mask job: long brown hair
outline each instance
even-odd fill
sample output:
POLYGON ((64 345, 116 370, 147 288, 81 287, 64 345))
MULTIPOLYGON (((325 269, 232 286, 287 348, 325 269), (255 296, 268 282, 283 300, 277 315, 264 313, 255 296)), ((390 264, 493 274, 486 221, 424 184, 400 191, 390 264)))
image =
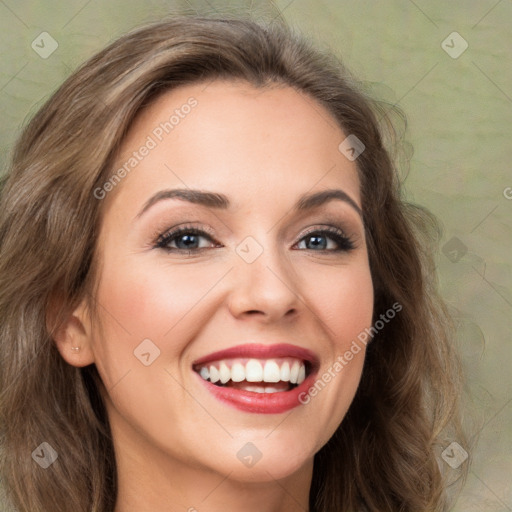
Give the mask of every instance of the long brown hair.
POLYGON ((337 57, 322 51, 284 25, 257 23, 249 19, 184 16, 146 25, 116 40, 73 73, 32 119, 18 140, 3 186, 0 201, 0 421, 1 479, 9 500, 20 512, 112 512, 116 502, 117 478, 111 432, 99 390, 101 382, 94 364, 80 369, 67 364, 56 349, 47 318, 57 296, 62 319, 87 295, 93 311, 96 276, 96 242, 103 208, 95 193, 112 175, 115 155, 137 113, 161 93, 185 84, 222 78, 244 80, 259 88, 275 83, 291 86, 327 108, 345 133, 355 135, 367 148, 357 159, 370 264, 375 291, 374 322, 397 302, 403 307, 398 315, 377 332, 368 347, 361 382, 351 407, 333 437, 315 456, 309 508, 316 512, 446 511, 448 507, 447 477, 465 476, 467 463, 445 474, 441 451, 452 439, 465 446, 458 404, 462 371, 452 340, 449 318, 436 289, 432 247, 439 232, 433 216, 402 199, 399 173, 392 157, 394 138, 388 107, 369 98, 337 57), (58 459, 46 471, 32 461, 31 453, 45 441, 58 453, 58 459))

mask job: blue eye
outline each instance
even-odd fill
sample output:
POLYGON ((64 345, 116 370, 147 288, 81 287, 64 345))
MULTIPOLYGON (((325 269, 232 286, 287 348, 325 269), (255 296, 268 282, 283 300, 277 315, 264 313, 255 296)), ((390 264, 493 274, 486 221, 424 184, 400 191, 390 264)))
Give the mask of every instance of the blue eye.
POLYGON ((160 236, 157 242, 156 247, 164 249, 170 252, 179 251, 197 251, 205 248, 203 247, 197 247, 198 241, 201 238, 205 238, 212 241, 212 238, 205 231, 191 227, 181 227, 160 236), (177 247, 171 247, 171 243, 176 242, 177 247))
MULTIPOLYGON (((189 254, 210 248, 208 247, 199 247, 199 240, 202 238, 208 240, 211 244, 215 244, 212 236, 200 229, 184 226, 163 234, 159 236, 155 246, 168 252, 185 252, 189 254)), ((317 252, 348 252, 355 248, 352 240, 344 234, 342 230, 335 228, 328 228, 330 229, 313 230, 302 237, 298 244, 309 239, 312 243, 306 245, 305 249, 317 252), (328 239, 335 242, 335 248, 327 248, 328 244, 328 239)))
POLYGON ((329 252, 342 252, 340 251, 348 252, 355 248, 353 241, 340 230, 335 228, 336 229, 331 229, 313 230, 306 234, 301 240, 301 242, 308 239, 313 240, 312 247, 305 247, 309 250, 320 247, 320 251, 329 252), (328 240, 332 240, 337 244, 337 248, 333 249, 327 249, 328 242, 323 243, 319 241, 323 239, 328 240))

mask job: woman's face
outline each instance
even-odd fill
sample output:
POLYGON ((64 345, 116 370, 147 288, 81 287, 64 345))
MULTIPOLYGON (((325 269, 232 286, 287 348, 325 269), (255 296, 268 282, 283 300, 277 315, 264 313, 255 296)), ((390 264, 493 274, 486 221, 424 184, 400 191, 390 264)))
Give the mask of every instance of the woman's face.
POLYGON ((218 81, 181 87, 160 97, 138 117, 125 140, 114 170, 120 178, 96 193, 105 206, 98 247, 101 264, 97 302, 102 329, 91 331, 90 345, 95 363, 107 390, 106 402, 118 459, 143 464, 157 459, 176 470, 211 470, 239 481, 264 481, 311 470, 313 455, 326 443, 341 422, 353 398, 360 379, 365 353, 363 344, 352 342, 372 323, 373 291, 361 212, 361 196, 356 164, 337 149, 346 136, 323 107, 291 88, 256 89, 244 83, 218 81), (331 200, 304 201, 304 197, 327 191, 339 191, 331 200))

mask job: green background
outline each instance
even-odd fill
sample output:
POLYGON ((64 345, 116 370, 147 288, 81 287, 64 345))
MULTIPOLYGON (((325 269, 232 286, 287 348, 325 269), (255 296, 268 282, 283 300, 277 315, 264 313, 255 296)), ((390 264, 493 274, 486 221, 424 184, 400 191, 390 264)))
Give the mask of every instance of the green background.
POLYGON ((401 107, 408 117, 407 141, 413 149, 409 173, 405 177, 407 199, 426 206, 441 220, 444 230, 438 257, 438 267, 443 294, 456 317, 471 398, 465 406, 467 419, 480 435, 479 445, 468 454, 471 465, 468 482, 454 510, 462 512, 512 511, 512 381, 511 318, 512 188, 510 127, 512 119, 512 69, 510 51, 512 47, 512 0, 461 1, 421 0, 363 1, 307 0, 218 2, 214 1, 54 0, 38 1, 0 0, 0 38, 2 50, 0 73, 0 104, 1 108, 0 159, 3 168, 20 129, 64 79, 87 57, 141 22, 154 20, 173 12, 232 13, 251 11, 256 18, 284 17, 288 23, 340 55, 355 75, 369 84, 375 95, 401 107), (44 30, 58 42, 57 50, 44 60, 30 46, 44 30), (456 31, 469 46, 458 58, 452 58, 442 47, 461 48, 451 34, 456 31))

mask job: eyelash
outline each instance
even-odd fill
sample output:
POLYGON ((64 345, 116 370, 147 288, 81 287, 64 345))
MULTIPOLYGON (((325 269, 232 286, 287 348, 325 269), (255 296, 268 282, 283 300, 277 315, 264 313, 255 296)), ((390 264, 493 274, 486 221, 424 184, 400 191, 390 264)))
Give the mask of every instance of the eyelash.
MULTIPOLYGON (((183 226, 169 232, 161 234, 156 241, 154 248, 162 249, 168 252, 186 253, 190 255, 210 248, 196 248, 188 250, 168 247, 169 243, 180 237, 180 235, 189 234, 203 237, 213 242, 212 235, 201 229, 189 226, 183 226)), ((298 243, 312 235, 326 235, 338 244, 338 249, 322 249, 317 251, 313 249, 304 249, 309 251, 325 253, 333 253, 348 252, 352 251, 355 247, 353 240, 346 235, 340 228, 323 228, 321 229, 312 229, 302 236, 298 243)))

